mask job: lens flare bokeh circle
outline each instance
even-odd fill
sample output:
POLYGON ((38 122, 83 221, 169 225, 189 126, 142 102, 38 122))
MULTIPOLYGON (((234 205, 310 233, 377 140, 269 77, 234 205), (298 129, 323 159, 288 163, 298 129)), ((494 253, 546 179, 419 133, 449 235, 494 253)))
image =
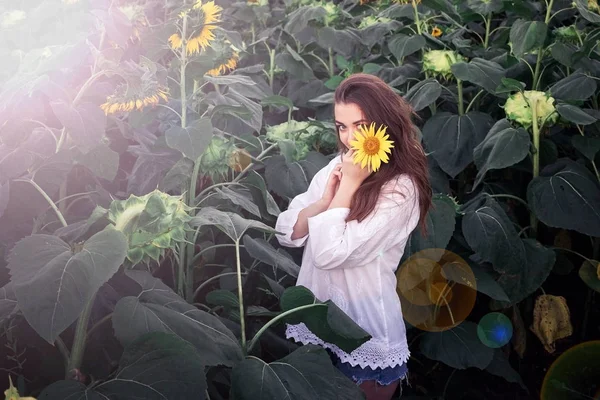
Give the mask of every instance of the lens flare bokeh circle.
POLYGON ((581 343, 569 349, 559 356, 552 364, 545 375, 541 390, 540 399, 545 400, 595 399, 600 399, 600 340, 595 340, 581 343))
POLYGON ((513 332, 513 327, 509 318, 504 314, 496 312, 491 312, 482 317, 477 327, 477 334, 482 343, 488 347, 493 348, 499 348, 507 344, 511 339, 513 332))
POLYGON ((475 277, 467 262, 456 254, 445 249, 433 248, 420 251, 410 256, 406 261, 401 264, 396 273, 397 281, 397 292, 401 302, 404 319, 418 329, 431 332, 440 332, 456 327, 467 318, 474 306, 477 294, 475 277))

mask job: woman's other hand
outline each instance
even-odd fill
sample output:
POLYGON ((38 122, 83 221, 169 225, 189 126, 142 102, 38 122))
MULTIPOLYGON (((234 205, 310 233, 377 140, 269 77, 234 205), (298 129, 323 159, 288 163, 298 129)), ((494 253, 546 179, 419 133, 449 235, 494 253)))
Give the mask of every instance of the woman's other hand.
POLYGON ((321 199, 322 204, 327 208, 331 202, 335 195, 339 187, 340 182, 342 178, 342 163, 340 163, 335 166, 328 179, 323 195, 321 199))
POLYGON ((361 168, 360 163, 354 165, 353 159, 354 155, 354 151, 350 149, 342 157, 342 166, 341 170, 343 177, 343 179, 347 181, 357 187, 365 180, 371 175, 372 171, 368 168, 361 168))

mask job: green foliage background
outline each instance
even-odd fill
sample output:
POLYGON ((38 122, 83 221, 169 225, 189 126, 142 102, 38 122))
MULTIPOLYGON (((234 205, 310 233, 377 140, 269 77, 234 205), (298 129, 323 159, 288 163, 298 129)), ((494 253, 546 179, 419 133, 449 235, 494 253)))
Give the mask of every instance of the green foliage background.
MULTIPOLYGON (((332 121, 333 91, 345 77, 358 71, 378 76, 405 97, 419 114, 418 125, 429 160, 434 206, 427 220, 429 237, 412 234, 402 261, 424 249, 445 248, 466 259, 477 280, 478 300, 468 320, 442 333, 409 329, 411 383, 404 397, 457 398, 539 398, 546 369, 569 347, 600 337, 597 293, 600 289, 600 121, 598 80, 600 76, 600 16, 597 1, 467 0, 309 2, 302 0, 216 1, 221 8, 209 47, 193 54, 172 46, 171 35, 193 39, 206 28, 205 15, 189 1, 23 0, 0 6, 0 247, 3 367, 22 393, 42 399, 89 398, 203 399, 362 398, 357 388, 333 367, 325 351, 315 346, 299 347, 283 338, 283 322, 303 320, 350 352, 370 337, 331 302, 320 302, 305 288, 294 286, 302 252, 279 248, 272 229, 277 216, 337 151, 332 121), (548 354, 530 330, 535 299, 544 292, 566 298, 574 334, 557 342, 557 352, 548 354), (491 310, 506 314, 513 323, 513 341, 498 349, 487 348, 477 337, 477 322, 491 310), (511 382, 501 393, 494 387, 511 382)), ((564 374, 551 399, 574 392, 593 397, 599 375, 576 387, 564 374)))

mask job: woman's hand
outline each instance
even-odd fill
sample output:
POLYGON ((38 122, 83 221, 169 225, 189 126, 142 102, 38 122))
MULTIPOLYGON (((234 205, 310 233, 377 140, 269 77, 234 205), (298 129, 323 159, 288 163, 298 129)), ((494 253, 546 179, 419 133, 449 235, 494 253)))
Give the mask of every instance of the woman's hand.
POLYGON ((354 150, 348 150, 342 157, 342 166, 341 170, 344 180, 348 181, 357 187, 365 180, 371 175, 372 171, 368 168, 361 168, 360 164, 353 164, 354 150))
POLYGON ((322 205, 326 208, 328 207, 335 195, 339 187, 340 182, 342 177, 341 168, 342 170, 342 163, 340 163, 335 166, 328 179, 321 201, 322 205))

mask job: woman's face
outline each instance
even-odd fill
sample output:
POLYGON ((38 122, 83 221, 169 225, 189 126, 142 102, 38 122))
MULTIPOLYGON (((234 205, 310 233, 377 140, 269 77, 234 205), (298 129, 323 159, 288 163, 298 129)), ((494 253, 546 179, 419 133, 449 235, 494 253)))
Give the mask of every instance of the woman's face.
POLYGON ((349 142, 353 140, 355 132, 359 129, 361 125, 367 125, 369 122, 360 108, 355 103, 336 103, 334 108, 335 122, 338 134, 341 141, 348 150, 350 147, 349 142))

